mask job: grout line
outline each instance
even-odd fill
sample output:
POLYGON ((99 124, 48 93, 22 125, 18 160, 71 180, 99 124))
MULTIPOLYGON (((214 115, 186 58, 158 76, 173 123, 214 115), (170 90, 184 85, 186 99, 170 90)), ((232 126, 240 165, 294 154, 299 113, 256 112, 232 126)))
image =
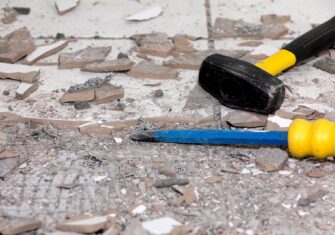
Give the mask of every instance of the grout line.
POLYGON ((208 49, 215 49, 215 44, 213 36, 212 23, 211 11, 210 4, 210 0, 205 0, 206 16, 207 23, 208 37, 208 49))

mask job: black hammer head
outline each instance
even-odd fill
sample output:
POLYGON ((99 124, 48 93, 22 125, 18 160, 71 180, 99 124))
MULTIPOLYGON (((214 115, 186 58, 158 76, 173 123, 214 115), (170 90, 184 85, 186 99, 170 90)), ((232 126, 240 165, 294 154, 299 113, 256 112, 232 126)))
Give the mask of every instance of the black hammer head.
POLYGON ((206 58, 202 63, 199 74, 199 82, 201 87, 217 99, 222 104, 231 108, 245 110, 263 114, 269 114, 279 109, 283 101, 285 93, 285 88, 281 80, 262 70, 254 65, 244 61, 218 54, 214 54, 206 58))

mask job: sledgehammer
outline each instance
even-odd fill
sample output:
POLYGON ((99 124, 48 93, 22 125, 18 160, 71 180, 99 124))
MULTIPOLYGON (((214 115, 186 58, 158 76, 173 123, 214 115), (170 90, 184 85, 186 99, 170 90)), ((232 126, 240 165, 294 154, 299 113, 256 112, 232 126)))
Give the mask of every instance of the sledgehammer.
POLYGON ((201 87, 217 99, 222 104, 229 107, 264 114, 272 113, 281 107, 285 94, 285 88, 283 82, 276 77, 281 72, 302 62, 328 48, 335 42, 335 16, 328 21, 311 30, 293 41, 273 55, 254 65, 247 62, 225 56, 218 54, 211 55, 204 60, 201 66, 199 74, 199 82, 201 87))

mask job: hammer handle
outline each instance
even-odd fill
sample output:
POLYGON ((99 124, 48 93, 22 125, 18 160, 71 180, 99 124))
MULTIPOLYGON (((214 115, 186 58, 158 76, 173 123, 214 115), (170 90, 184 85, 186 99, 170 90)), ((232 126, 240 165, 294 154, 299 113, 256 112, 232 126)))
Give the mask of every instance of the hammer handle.
POLYGON ((296 57, 296 64, 302 62, 307 59, 311 57, 316 55, 323 50, 327 49, 335 43, 335 16, 333 18, 309 31, 296 39, 283 48, 293 53, 296 57))

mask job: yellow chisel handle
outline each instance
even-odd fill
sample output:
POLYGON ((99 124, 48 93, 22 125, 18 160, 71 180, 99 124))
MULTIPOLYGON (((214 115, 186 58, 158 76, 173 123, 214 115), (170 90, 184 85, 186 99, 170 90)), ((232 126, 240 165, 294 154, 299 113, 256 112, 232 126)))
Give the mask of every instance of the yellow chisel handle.
POLYGON ((288 148, 291 155, 297 158, 302 158, 308 156, 312 156, 320 159, 335 155, 335 122, 332 122, 325 119, 321 119, 314 121, 308 121, 301 119, 297 119, 292 122, 289 128, 288 133, 288 148))

